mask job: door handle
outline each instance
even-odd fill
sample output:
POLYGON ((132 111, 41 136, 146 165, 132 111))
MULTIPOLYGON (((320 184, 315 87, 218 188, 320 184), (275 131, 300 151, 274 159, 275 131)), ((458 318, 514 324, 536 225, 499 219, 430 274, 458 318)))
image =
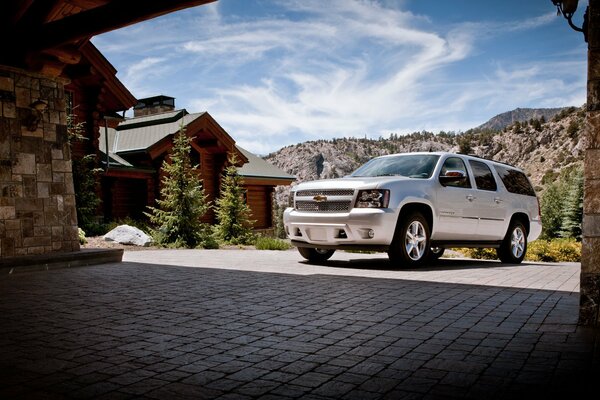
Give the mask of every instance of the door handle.
POLYGON ((469 194, 469 195, 466 196, 466 199, 471 202, 477 198, 474 196, 469 194))
POLYGON ((504 201, 500 198, 496 197, 495 199, 494 197, 494 202, 497 204, 499 204, 503 202, 504 201))

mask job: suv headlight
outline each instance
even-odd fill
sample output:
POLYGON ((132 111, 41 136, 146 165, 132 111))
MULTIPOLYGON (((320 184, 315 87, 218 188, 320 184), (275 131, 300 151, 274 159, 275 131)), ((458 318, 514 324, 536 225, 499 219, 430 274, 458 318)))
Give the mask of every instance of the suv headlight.
POLYGON ((377 190, 359 190, 355 206, 357 208, 387 208, 389 203, 390 191, 386 190, 379 189, 377 190))

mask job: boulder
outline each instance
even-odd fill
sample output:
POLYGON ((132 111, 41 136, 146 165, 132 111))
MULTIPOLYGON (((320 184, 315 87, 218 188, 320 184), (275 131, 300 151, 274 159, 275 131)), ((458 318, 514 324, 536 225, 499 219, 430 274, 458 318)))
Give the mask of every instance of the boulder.
POLYGON ((120 225, 115 228, 103 236, 105 241, 113 241, 121 244, 130 245, 142 246, 144 247, 149 246, 152 242, 152 238, 139 229, 128 225, 120 225))

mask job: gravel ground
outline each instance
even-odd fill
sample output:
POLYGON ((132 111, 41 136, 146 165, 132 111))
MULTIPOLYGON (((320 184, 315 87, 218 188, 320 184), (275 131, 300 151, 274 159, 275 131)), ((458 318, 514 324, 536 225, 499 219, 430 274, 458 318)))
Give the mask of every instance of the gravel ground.
MULTIPOLYGON (((150 246, 144 247, 132 245, 126 245, 122 244, 112 241, 105 241, 103 236, 97 236, 93 237, 86 237, 87 243, 81 246, 81 248, 122 248, 126 251, 137 251, 150 250, 165 249, 157 246, 150 246)), ((222 245, 219 247, 221 250, 234 249, 250 249, 254 250, 256 248, 253 246, 231 245, 222 245)))
POLYGON ((122 248, 127 251, 152 250, 160 249, 156 246, 152 246, 144 247, 132 245, 126 245, 122 244, 112 241, 105 241, 103 236, 97 236, 93 237, 86 237, 87 243, 81 246, 81 248, 122 248))

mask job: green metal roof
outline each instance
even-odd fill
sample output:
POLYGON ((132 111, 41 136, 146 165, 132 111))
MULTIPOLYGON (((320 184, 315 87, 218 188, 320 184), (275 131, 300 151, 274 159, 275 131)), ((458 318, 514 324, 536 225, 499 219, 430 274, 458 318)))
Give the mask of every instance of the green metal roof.
POLYGON ((178 114, 179 118, 173 118, 173 113, 160 114, 167 118, 156 118, 156 116, 134 118, 133 122, 129 120, 124 123, 119 125, 116 131, 112 152, 121 153, 135 151, 144 151, 167 136, 177 133, 182 125, 187 126, 193 121, 202 116, 204 113, 191 114, 183 115, 183 113, 178 114), (123 130, 123 124, 125 125, 123 130))
POLYGON ((283 179, 290 180, 288 179, 296 180, 295 176, 290 175, 282 170, 250 152, 236 145, 237 149, 248 158, 248 162, 241 167, 238 168, 238 172, 240 176, 270 179, 283 179))
MULTIPOLYGON (((206 113, 189 114, 184 109, 176 111, 128 119, 120 123, 117 129, 100 127, 99 150, 106 155, 106 136, 104 132, 108 133, 108 149, 111 163, 124 167, 136 167, 118 155, 122 153, 144 151, 164 138, 178 132, 182 123, 185 127, 206 113)), ((276 167, 250 152, 236 145, 237 148, 249 161, 237 170, 242 177, 253 178, 295 180, 295 177, 276 167)))

